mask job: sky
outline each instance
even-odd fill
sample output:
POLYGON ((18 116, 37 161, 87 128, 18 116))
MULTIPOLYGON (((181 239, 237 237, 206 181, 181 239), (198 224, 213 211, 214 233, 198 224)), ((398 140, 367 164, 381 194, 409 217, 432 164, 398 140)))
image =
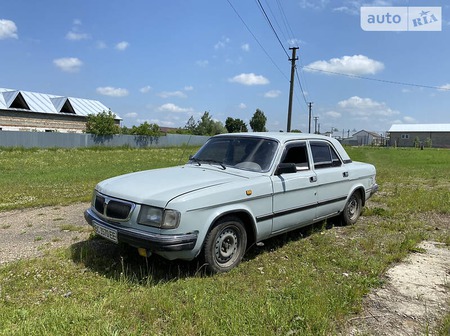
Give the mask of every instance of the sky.
POLYGON ((228 117, 241 119, 248 125, 257 108, 267 116, 266 128, 271 131, 287 131, 292 49, 297 48, 292 105, 291 129, 326 132, 334 130, 334 135, 346 136, 361 130, 385 133, 393 124, 430 123, 450 123, 450 3, 446 1, 318 0, 52 0, 0 0, 0 87, 18 90, 97 100, 101 102, 122 119, 122 125, 129 127, 147 122, 164 127, 184 127, 191 116, 198 120, 207 111, 213 119, 224 123, 228 117), (426 31, 394 31, 395 18, 388 8, 393 7, 439 7, 442 14, 431 17, 435 9, 421 13, 440 26, 440 30, 426 31), (381 7, 386 31, 363 30, 361 7, 381 7), (311 101, 311 124, 308 105, 311 101))

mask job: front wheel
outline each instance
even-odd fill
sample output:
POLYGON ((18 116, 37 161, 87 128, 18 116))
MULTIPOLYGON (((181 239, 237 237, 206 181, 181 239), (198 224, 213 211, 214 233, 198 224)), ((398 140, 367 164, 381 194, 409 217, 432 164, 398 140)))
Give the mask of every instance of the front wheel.
POLYGON ((207 267, 210 272, 215 273, 227 272, 239 264, 242 259, 246 249, 247 241, 247 233, 243 224, 239 218, 230 216, 224 218, 217 223, 208 234, 205 241, 203 252, 207 267))
POLYGON ((342 218, 345 225, 352 225, 356 223, 361 214, 362 210, 362 200, 359 192, 355 191, 350 197, 347 201, 342 214, 342 218))

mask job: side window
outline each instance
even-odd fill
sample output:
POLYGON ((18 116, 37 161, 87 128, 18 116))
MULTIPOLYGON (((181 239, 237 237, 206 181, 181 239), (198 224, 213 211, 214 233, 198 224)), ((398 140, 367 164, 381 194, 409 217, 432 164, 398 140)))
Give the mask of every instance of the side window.
POLYGON ((283 163, 293 163, 297 166, 297 171, 304 170, 308 170, 310 169, 309 165, 307 152, 307 148, 305 142, 300 144, 296 144, 288 146, 281 161, 283 163))
POLYGON ((340 166, 342 163, 333 147, 327 142, 314 141, 310 143, 314 162, 314 168, 317 169, 323 168, 340 166))

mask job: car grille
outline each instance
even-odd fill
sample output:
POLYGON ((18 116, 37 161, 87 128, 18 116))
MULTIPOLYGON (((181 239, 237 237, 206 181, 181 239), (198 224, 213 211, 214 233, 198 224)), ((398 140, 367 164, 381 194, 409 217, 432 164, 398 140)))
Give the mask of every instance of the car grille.
POLYGON ((94 202, 94 206, 97 212, 110 219, 117 220, 127 220, 130 216, 135 204, 115 199, 98 194, 96 194, 94 202))

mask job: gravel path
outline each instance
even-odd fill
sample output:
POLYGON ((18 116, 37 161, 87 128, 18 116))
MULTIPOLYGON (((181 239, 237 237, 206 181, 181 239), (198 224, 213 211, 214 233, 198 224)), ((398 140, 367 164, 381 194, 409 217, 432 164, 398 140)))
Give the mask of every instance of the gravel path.
POLYGON ((67 246, 79 241, 87 239, 92 231, 90 227, 84 219, 83 211, 89 207, 89 203, 80 203, 75 205, 37 208, 0 212, 0 264, 24 258, 33 257, 37 257, 43 255, 50 249, 58 247, 67 246))

